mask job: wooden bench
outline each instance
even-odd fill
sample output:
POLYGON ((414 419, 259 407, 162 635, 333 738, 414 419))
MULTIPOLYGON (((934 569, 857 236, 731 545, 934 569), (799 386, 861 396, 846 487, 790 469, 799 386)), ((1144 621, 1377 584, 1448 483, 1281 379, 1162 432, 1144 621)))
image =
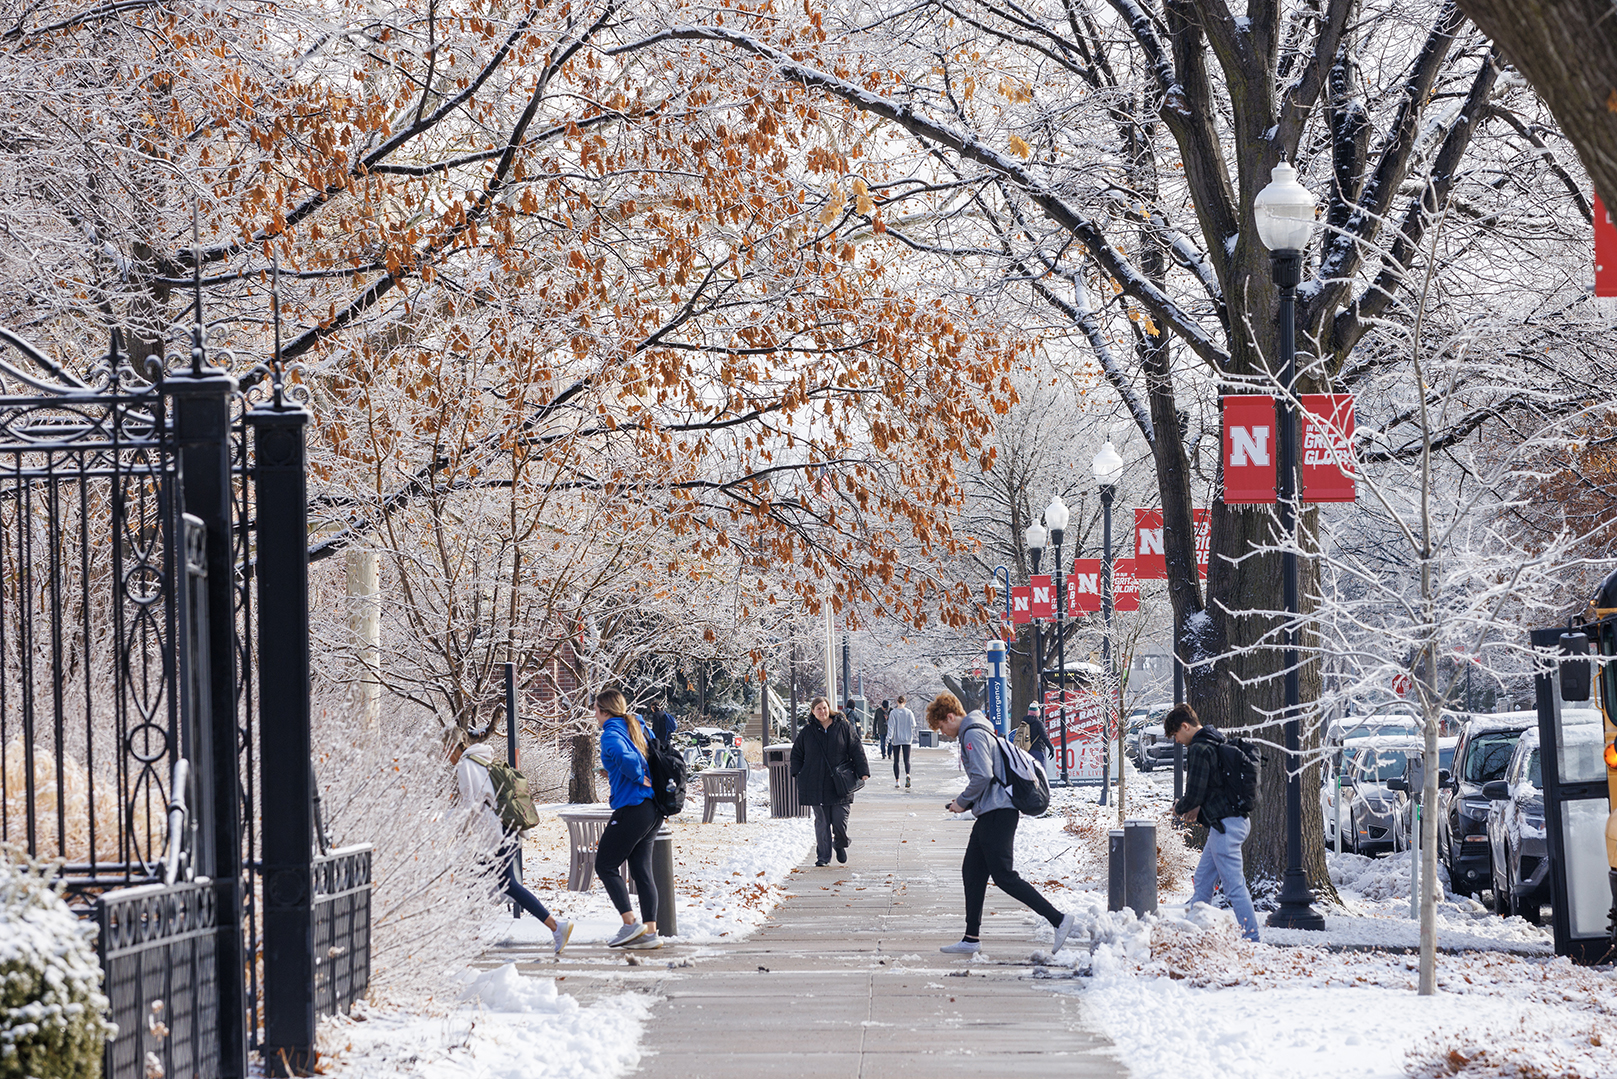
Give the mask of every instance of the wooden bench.
MULTIPOLYGON (((609 808, 591 807, 561 810, 557 815, 567 824, 571 854, 567 890, 583 892, 590 890, 594 879, 594 862, 599 841, 612 812, 609 808)), ((625 873, 624 878, 630 894, 636 894, 635 885, 631 874, 625 873)))
POLYGON ((712 822, 719 804, 728 802, 734 806, 737 823, 746 823, 746 788, 747 772, 743 769, 711 769, 699 773, 702 783, 704 802, 703 823, 712 822))

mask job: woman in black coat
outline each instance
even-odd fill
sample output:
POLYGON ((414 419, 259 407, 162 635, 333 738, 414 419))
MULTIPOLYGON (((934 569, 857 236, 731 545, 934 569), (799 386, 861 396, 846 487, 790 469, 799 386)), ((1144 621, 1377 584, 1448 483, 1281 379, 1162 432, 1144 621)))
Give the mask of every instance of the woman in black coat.
POLYGON ((856 781, 869 780, 869 767, 863 747, 852 726, 840 713, 833 714, 825 697, 816 697, 810 707, 815 722, 804 724, 793 744, 790 771, 795 780, 799 803, 813 808, 817 845, 817 866, 828 865, 833 850, 839 862, 846 862, 848 844, 847 825, 856 781))

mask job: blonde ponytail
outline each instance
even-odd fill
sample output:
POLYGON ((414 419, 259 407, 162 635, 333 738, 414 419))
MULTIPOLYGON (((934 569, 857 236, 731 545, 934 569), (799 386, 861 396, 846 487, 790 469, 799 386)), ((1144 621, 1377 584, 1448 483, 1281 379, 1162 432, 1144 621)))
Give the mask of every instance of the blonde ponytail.
POLYGON ((615 689, 607 689, 598 694, 595 699, 595 706, 606 714, 624 719, 628 734, 631 741, 643 756, 649 752, 643 728, 639 722, 633 721, 629 713, 628 704, 622 692, 615 689))

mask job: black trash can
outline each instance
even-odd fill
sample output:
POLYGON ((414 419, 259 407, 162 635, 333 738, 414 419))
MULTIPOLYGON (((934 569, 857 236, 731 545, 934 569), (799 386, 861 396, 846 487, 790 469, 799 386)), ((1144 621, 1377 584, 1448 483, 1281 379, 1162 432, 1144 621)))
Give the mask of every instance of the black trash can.
POLYGON ((790 774, 791 743, 783 743, 766 747, 764 751, 765 762, 769 775, 771 813, 773 818, 784 818, 809 815, 809 807, 799 805, 795 788, 795 781, 790 774))

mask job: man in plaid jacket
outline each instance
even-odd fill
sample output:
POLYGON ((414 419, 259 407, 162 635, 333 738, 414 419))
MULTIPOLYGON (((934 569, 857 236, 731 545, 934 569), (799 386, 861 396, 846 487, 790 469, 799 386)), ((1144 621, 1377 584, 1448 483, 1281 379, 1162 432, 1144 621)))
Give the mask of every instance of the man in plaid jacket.
POLYGON ((1186 748, 1185 794, 1174 806, 1174 812, 1186 823, 1202 822, 1209 828, 1203 854, 1193 875, 1194 888, 1191 903, 1211 902, 1214 887, 1220 882, 1247 940, 1259 941, 1258 925, 1244 873, 1242 845, 1250 830, 1250 820, 1236 808, 1235 801, 1225 782, 1221 758, 1226 736, 1210 726, 1203 726, 1190 704, 1177 704, 1164 719, 1164 733, 1186 748))

